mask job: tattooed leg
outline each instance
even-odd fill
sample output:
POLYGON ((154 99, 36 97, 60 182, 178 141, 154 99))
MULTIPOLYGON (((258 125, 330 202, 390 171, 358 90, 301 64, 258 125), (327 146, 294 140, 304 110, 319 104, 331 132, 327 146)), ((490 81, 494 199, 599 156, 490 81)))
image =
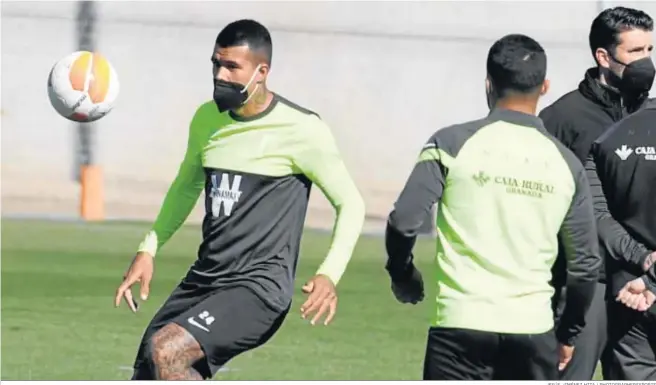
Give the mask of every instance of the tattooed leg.
POLYGON ((191 366, 205 356, 199 344, 191 334, 183 328, 174 323, 170 323, 154 334, 151 340, 151 350, 153 370, 157 380, 203 380, 202 376, 191 366))

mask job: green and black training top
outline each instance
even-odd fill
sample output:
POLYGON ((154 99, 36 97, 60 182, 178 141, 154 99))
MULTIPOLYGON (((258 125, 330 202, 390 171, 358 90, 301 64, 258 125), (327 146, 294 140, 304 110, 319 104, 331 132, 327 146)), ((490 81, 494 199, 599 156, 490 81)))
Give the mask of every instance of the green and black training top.
POLYGON ((561 341, 570 343, 583 327, 586 311, 591 301, 601 262, 599 254, 591 196, 584 168, 574 154, 546 132, 541 120, 535 116, 503 109, 495 109, 486 118, 440 129, 428 140, 421 152, 417 163, 389 218, 386 243, 390 259, 395 265, 412 260, 411 252, 418 229, 432 206, 437 203, 437 263, 433 278, 438 282, 434 326, 460 328, 500 333, 537 334, 549 331, 553 326, 551 270, 557 255, 559 242, 564 245, 567 258, 567 274, 568 300, 557 335, 561 341))
POLYGON ((177 176, 169 190, 153 227, 139 247, 139 251, 147 251, 154 255, 185 221, 195 205, 201 191, 205 191, 205 216, 203 222, 203 240, 198 251, 198 258, 185 278, 186 281, 208 286, 245 285, 251 288, 273 307, 286 308, 291 300, 301 237, 312 183, 316 183, 336 209, 337 215, 331 247, 317 274, 326 274, 336 284, 342 276, 361 231, 364 219, 364 203, 343 162, 330 129, 317 115, 274 94, 273 100, 266 110, 256 116, 244 118, 229 112, 220 113, 212 100, 200 106, 191 122, 187 150, 177 176))

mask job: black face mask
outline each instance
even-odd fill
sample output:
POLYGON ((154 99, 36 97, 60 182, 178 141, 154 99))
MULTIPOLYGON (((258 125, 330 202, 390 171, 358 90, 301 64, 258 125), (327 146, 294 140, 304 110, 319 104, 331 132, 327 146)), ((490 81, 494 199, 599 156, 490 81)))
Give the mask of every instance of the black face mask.
MULTIPOLYGON (((234 110, 242 106, 249 100, 252 95, 249 95, 247 89, 254 80, 260 66, 258 65, 248 83, 245 85, 239 83, 220 80, 215 79, 214 84, 214 89, 213 98, 216 105, 221 113, 227 110, 234 110)), ((254 91, 257 90, 258 84, 254 91)))
POLYGON ((221 113, 227 110, 233 110, 238 108, 244 104, 248 100, 249 96, 245 86, 241 84, 237 83, 220 80, 215 80, 213 98, 216 105, 221 113))
POLYGON ((656 73, 656 69, 650 57, 646 57, 627 64, 621 62, 612 57, 614 61, 625 66, 622 76, 620 77, 610 70, 610 76, 609 83, 617 88, 622 94, 626 95, 637 96, 647 92, 651 89, 656 73))

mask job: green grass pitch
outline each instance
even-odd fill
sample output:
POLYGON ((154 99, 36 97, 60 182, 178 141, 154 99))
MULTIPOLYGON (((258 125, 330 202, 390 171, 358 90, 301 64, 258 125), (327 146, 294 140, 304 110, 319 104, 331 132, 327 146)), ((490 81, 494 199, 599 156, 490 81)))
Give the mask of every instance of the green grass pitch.
MULTIPOLYGON (((148 229, 147 224, 127 223, 107 223, 93 224, 2 219, 1 380, 127 380, 141 335, 150 318, 194 261, 200 237, 199 226, 184 226, 158 256, 150 296, 137 314, 130 313, 124 303, 120 309, 113 308, 113 295, 140 239, 148 229)), ((421 376, 425 337, 430 316, 433 293, 430 275, 434 244, 432 240, 420 240, 415 250, 428 287, 425 301, 416 306, 398 304, 393 298, 385 271, 382 238, 362 237, 347 271, 338 288, 340 299, 337 317, 331 326, 313 326, 300 318, 299 307, 303 299, 300 289, 304 281, 312 275, 325 255, 330 238, 327 234, 308 231, 304 234, 293 307, 282 328, 265 346, 237 357, 215 378, 229 380, 420 380, 421 376)))

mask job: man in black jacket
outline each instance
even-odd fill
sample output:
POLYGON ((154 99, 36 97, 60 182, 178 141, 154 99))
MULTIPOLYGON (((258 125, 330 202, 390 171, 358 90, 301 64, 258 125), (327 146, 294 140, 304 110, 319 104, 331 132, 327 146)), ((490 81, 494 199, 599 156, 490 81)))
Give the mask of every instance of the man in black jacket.
MULTIPOLYGON (((542 111, 540 115, 548 131, 574 152, 581 162, 585 162, 594 141, 616 122, 641 108, 645 103, 654 78, 654 65, 649 57, 653 47, 652 42, 653 18, 639 10, 620 7, 605 10, 596 17, 591 26, 589 38, 590 48, 597 65, 587 71, 577 90, 570 92, 542 111)), ((602 270, 595 298, 586 318, 586 327, 578 340, 572 360, 560 375, 562 380, 584 381, 592 379, 598 362, 602 357, 602 366, 606 366, 603 354, 607 339, 607 323, 605 299, 606 279, 602 270)), ((553 300, 555 317, 557 324, 564 306, 565 268, 563 257, 559 257, 553 268, 553 284, 556 290, 553 300)), ((632 250, 626 249, 627 244, 621 242, 613 246, 621 249, 619 253, 630 259, 632 250)))
POLYGON ((604 363, 604 375, 606 379, 630 381, 656 381, 656 306, 651 306, 656 298, 656 284, 653 265, 656 258, 656 179, 656 101, 651 101, 644 109, 624 119, 612 127, 594 143, 586 165, 602 247, 607 251, 606 271, 610 294, 621 302, 609 301, 607 358, 604 363), (638 297, 632 296, 631 292, 644 295, 638 297), (650 290, 644 291, 647 286, 650 290))

